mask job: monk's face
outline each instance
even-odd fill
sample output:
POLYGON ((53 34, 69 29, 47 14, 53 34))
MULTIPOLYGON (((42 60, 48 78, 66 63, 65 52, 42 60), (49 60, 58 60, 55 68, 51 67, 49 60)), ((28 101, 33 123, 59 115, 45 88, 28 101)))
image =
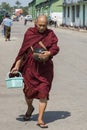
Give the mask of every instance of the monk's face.
POLYGON ((37 28, 40 33, 44 33, 47 27, 47 21, 46 17, 42 16, 43 17, 39 17, 37 20, 36 24, 37 28))

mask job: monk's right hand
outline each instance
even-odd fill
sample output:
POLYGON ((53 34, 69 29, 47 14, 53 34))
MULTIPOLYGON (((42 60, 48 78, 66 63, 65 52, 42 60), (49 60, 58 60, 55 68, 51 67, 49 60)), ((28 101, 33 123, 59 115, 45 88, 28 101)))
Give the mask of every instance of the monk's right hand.
POLYGON ((19 68, 15 66, 16 67, 12 68, 11 73, 17 73, 19 69, 19 68))
POLYGON ((15 65, 11 70, 11 73, 17 73, 19 70, 20 65, 22 58, 18 60, 15 65))

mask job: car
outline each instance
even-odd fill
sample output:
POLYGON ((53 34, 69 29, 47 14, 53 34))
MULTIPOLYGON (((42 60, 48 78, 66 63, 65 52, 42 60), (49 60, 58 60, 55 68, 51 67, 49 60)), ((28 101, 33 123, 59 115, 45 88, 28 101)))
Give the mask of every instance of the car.
POLYGON ((26 15, 25 18, 27 21, 31 21, 32 23, 32 15, 26 15))
POLYGON ((54 22, 51 17, 52 16, 48 16, 48 25, 53 25, 54 23, 54 22))

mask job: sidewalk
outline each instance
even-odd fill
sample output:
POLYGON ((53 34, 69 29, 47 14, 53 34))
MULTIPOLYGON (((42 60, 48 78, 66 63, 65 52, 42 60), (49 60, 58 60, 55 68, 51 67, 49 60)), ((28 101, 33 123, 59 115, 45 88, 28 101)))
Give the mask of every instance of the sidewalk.
POLYGON ((78 31, 87 33, 87 29, 81 28, 77 27, 79 28, 72 27, 60 26, 58 27, 64 29, 69 29, 74 31, 78 31))

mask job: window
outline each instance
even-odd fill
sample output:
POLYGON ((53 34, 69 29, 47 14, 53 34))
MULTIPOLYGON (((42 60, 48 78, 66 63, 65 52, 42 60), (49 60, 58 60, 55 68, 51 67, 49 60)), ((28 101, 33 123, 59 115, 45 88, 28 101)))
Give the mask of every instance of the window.
POLYGON ((66 17, 66 7, 64 7, 63 10, 63 17, 66 17))
POLYGON ((70 7, 68 7, 67 12, 67 17, 70 17, 70 7))
POLYGON ((78 4, 76 7, 76 17, 79 18, 80 10, 80 6, 78 4))

